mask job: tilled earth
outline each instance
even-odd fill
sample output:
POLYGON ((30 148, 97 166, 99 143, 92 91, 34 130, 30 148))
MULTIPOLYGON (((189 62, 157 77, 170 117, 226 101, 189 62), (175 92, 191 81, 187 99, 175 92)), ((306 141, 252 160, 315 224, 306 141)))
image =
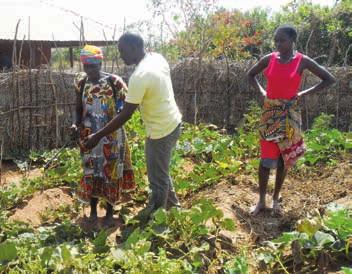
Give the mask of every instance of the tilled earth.
MULTIPOLYGON (((257 190, 257 179, 247 175, 232 176, 212 186, 206 187, 194 194, 189 195, 181 201, 184 207, 190 207, 193 201, 202 198, 210 199, 223 211, 225 216, 233 219, 236 224, 236 232, 224 232, 224 236, 232 241, 233 246, 244 247, 252 250, 260 246, 265 240, 269 240, 279 236, 283 232, 293 230, 297 220, 309 215, 324 214, 325 207, 330 203, 343 203, 351 205, 352 197, 352 161, 345 160, 334 168, 325 168, 314 174, 305 171, 293 174, 289 173, 281 191, 283 215, 274 215, 270 208, 273 185, 275 173, 271 174, 269 181, 267 200, 268 209, 253 217, 249 212, 251 208, 256 202, 258 197, 257 190)), ((41 226, 40 211, 50 209, 54 210, 60 205, 67 205, 71 206, 74 202, 72 195, 66 187, 37 192, 20 208, 15 209, 11 218, 29 223, 34 227, 41 226)), ((93 229, 86 221, 86 217, 89 213, 89 209, 85 208, 75 216, 74 221, 86 230, 93 229)), ((111 228, 110 239, 114 239, 121 228, 121 220, 116 218, 116 226, 111 228)), ((133 213, 141 209, 141 203, 131 209, 133 213)), ((102 208, 98 213, 100 222, 105 212, 102 208)), ((11 181, 11 175, 6 174, 7 180, 11 181)), ((190 172, 192 168, 188 167, 184 172, 190 172)), ((128 206, 133 206, 130 202, 128 206)))

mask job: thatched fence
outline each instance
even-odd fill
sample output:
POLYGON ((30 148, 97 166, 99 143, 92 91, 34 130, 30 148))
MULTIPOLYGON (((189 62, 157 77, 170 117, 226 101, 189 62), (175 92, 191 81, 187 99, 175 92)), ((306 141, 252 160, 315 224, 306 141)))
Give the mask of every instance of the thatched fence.
MULTIPOLYGON (((225 62, 204 63, 200 65, 197 60, 189 60, 175 66, 172 72, 173 83, 176 96, 177 102, 183 113, 184 120, 190 122, 198 122, 212 123, 224 128, 233 129, 237 126, 248 106, 248 104, 251 100, 262 101, 262 96, 253 90, 246 79, 246 72, 252 64, 252 62, 234 63, 227 66, 225 62)), ((352 130, 352 67, 337 67, 328 69, 337 77, 337 83, 328 89, 315 94, 308 94, 301 99, 301 103, 303 126, 305 129, 310 127, 314 118, 322 112, 335 115, 334 126, 344 131, 352 130)), ((319 79, 309 73, 304 73, 302 81, 302 88, 309 87, 317 83, 319 79)))
MULTIPOLYGON (((3 157, 13 157, 31 149, 36 150, 48 149, 60 146, 69 139, 69 128, 74 110, 75 94, 73 90, 73 73, 53 72, 49 70, 24 70, 10 73, 0 73, 0 139, 3 157)), ((249 88, 245 74, 251 63, 235 63, 228 66, 223 62, 209 63, 201 63, 196 60, 190 60, 177 64, 172 70, 172 76, 176 100, 183 114, 184 120, 190 122, 201 122, 212 123, 222 127, 233 129, 237 126, 248 106, 249 101, 254 100, 261 101, 260 95, 249 88)), ((338 79, 338 83, 328 90, 306 96, 301 101, 303 116, 304 128, 310 127, 313 120, 319 113, 324 112, 335 115, 334 125, 342 130, 351 130, 352 124, 352 68, 332 68, 331 70, 338 79)), ((303 86, 309 86, 319 80, 308 74, 303 78, 303 86)), ((130 74, 130 70, 125 70, 119 73, 126 77, 130 74)))
POLYGON ((36 150, 40 150, 57 147, 67 140, 68 128, 70 124, 75 102, 74 98, 74 93, 72 88, 73 74, 54 72, 50 70, 22 70, 20 71, 0 74, 0 95, 1 99, 0 110, 0 132, 3 142, 3 153, 4 157, 8 156, 15 157, 31 149, 36 150))

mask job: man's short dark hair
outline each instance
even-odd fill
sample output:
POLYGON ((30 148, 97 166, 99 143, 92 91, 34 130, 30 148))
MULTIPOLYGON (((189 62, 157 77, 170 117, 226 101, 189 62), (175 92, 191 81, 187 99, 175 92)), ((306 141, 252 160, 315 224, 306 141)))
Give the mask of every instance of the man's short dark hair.
POLYGON ((276 32, 281 31, 282 31, 286 34, 295 42, 296 42, 297 38, 297 30, 291 25, 283 25, 279 26, 276 30, 276 32))
POLYGON ((132 45, 138 48, 144 48, 144 41, 142 37, 140 35, 128 32, 126 33, 125 33, 120 37, 118 43, 123 42, 129 45, 132 45))

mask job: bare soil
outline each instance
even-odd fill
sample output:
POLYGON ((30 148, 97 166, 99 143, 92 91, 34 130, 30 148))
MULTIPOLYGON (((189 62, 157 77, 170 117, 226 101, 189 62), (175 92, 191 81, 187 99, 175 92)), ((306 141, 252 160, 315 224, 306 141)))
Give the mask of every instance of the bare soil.
MULTIPOLYGON (((235 247, 246 247, 250 250, 257 248, 265 241, 279 236, 282 232, 291 231, 295 228, 296 221, 308 215, 323 214, 328 204, 333 203, 352 206, 352 160, 346 160, 333 169, 327 169, 321 170, 321 174, 313 176, 309 175, 289 174, 281 190, 283 215, 275 215, 271 209, 271 196, 275 174, 271 174, 268 190, 267 201, 268 209, 254 217, 249 213, 250 207, 254 205, 258 199, 257 188, 258 190, 257 179, 247 175, 232 176, 212 186, 207 187, 192 195, 188 195, 182 201, 183 207, 189 207, 193 201, 202 198, 210 199, 223 211, 225 216, 233 219, 236 224, 236 232, 224 232, 224 236, 231 240, 235 247)), ((62 187, 35 193, 24 207, 16 209, 11 219, 26 222, 36 227, 42 224, 40 212, 47 209, 56 209, 61 205, 74 205, 74 200, 68 188, 62 187)), ((85 230, 100 230, 104 225, 105 208, 98 207, 98 219, 96 223, 89 222, 89 207, 85 206, 77 215, 73 221, 78 224, 85 230)), ((116 214, 114 223, 109 230, 109 238, 112 242, 120 232, 123 225, 122 221, 116 214)), ((141 204, 137 205, 127 201, 127 206, 135 213, 141 209, 141 204)), ((191 172, 193 168, 192 163, 187 163, 185 172, 191 172)), ((121 205, 116 206, 117 214, 122 205, 126 205, 125 201, 121 205)), ((10 170, 4 175, 14 178, 10 170)))
POLYGON ((268 208, 256 216, 250 214, 250 207, 256 204, 258 198, 257 187, 257 180, 250 176, 240 175, 229 180, 223 181, 196 194, 193 199, 206 198, 213 200, 218 207, 223 210, 226 217, 232 217, 235 221, 237 225, 237 230, 232 236, 234 243, 238 243, 250 245, 256 245, 266 240, 269 240, 278 236, 283 232, 293 230, 295 224, 298 219, 305 217, 309 214, 324 214, 325 209, 328 204, 333 202, 348 205, 352 196, 352 162, 345 162, 338 165, 335 170, 328 171, 319 177, 300 179, 289 175, 284 184, 281 192, 283 213, 282 215, 275 215, 271 209, 271 190, 273 187, 274 173, 270 178, 266 202, 268 208))
POLYGON ((31 224, 34 228, 39 226, 44 222, 41 218, 41 213, 47 210, 55 210, 64 205, 73 205, 73 200, 71 196, 70 196, 69 188, 60 187, 62 188, 56 188, 48 189, 42 192, 36 192, 33 196, 24 207, 16 209, 14 214, 9 219, 14 220, 25 222, 31 224))
POLYGON ((2 185, 14 183, 16 184, 18 183, 25 178, 31 179, 34 178, 38 177, 42 175, 42 171, 38 168, 33 168, 25 172, 21 171, 17 166, 16 164, 11 161, 3 161, 2 163, 0 181, 0 186, 2 185))

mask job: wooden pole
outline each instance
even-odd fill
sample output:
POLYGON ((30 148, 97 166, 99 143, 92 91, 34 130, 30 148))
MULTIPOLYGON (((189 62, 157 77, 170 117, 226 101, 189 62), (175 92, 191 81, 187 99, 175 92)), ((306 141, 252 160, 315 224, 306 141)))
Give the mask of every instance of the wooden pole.
MULTIPOLYGON (((17 139, 19 144, 22 149, 23 147, 24 132, 24 128, 22 125, 23 121, 20 111, 18 111, 17 114, 18 126, 18 130, 17 139)), ((18 108, 21 104, 21 100, 23 102, 21 95, 21 84, 17 76, 17 104, 18 108)), ((25 36, 24 36, 21 42, 21 44, 19 52, 18 62, 17 66, 20 70, 21 66, 21 63, 23 46, 25 38, 25 36)))
POLYGON ((0 148, 0 186, 2 182, 2 168, 3 152, 3 128, 0 128, 0 132, 1 134, 0 139, 1 137, 0 148))
POLYGON ((59 143, 60 134, 59 133, 59 116, 57 98, 57 93, 56 86, 53 80, 52 75, 51 64, 49 60, 48 61, 43 51, 39 48, 38 48, 48 64, 49 64, 49 68, 48 69, 50 85, 52 89, 54 101, 54 106, 55 124, 55 147, 58 147, 59 143))
MULTIPOLYGON (((16 58, 17 54, 17 48, 16 44, 17 38, 18 29, 20 21, 21 20, 18 20, 15 31, 13 46, 12 59, 12 84, 11 90, 12 96, 12 106, 14 109, 16 102, 15 94, 16 78, 16 66, 17 62, 16 58)), ((11 139, 12 143, 15 141, 14 136, 16 136, 15 131, 15 125, 14 121, 15 117, 14 112, 11 116, 11 130, 12 134, 11 135, 11 139)))
POLYGON ((72 70, 73 68, 73 61, 74 63, 73 58, 73 49, 71 46, 69 49, 70 66, 72 70))
MULTIPOLYGON (((109 50, 109 46, 108 42, 104 29, 103 30, 103 34, 106 44, 106 51, 105 53, 107 58, 109 50)), ((105 57, 104 60, 105 58, 104 63, 104 71, 107 72, 107 60, 105 57)))
MULTIPOLYGON (((32 105, 33 98, 32 81, 32 47, 30 37, 30 17, 28 17, 28 37, 29 57, 28 71, 29 87, 29 93, 30 105, 32 105)), ((33 117, 33 113, 31 109, 29 111, 29 127, 28 142, 28 146, 31 150, 32 146, 32 130, 33 120, 32 122, 33 117)))
MULTIPOLYGON (((114 68, 115 58, 117 63, 117 54, 116 45, 114 45, 113 49, 112 62, 111 73, 115 72, 114 71, 114 68)), ((113 36, 112 37, 112 41, 115 41, 116 27, 116 23, 114 26, 113 36)))

